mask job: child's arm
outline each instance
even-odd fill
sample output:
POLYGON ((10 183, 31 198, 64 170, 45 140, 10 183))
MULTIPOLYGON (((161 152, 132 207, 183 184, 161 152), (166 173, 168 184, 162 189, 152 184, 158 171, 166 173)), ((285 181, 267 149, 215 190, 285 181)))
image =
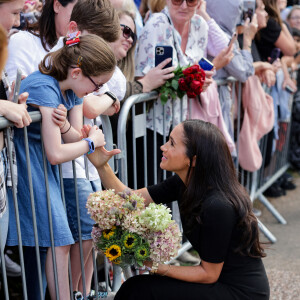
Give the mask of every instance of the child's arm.
MULTIPOLYGON (((88 142, 84 140, 80 140, 76 142, 71 142, 64 144, 61 143, 61 137, 60 128, 53 121, 52 116, 53 112, 53 108, 41 106, 39 108, 42 115, 42 130, 44 145, 47 157, 50 163, 54 165, 62 163, 68 161, 72 160, 88 152, 89 150, 88 142)), ((94 143, 95 147, 97 147, 105 145, 105 141, 104 136, 101 130, 95 125, 89 133, 89 138, 91 138, 94 143)), ((76 129, 72 126, 67 134, 73 137, 79 134, 76 129)), ((70 122, 72 124, 74 120, 73 120, 71 116, 70 122)), ((73 109, 79 109, 76 105, 73 109)))
POLYGON ((52 121, 57 125, 58 125, 60 129, 61 135, 65 143, 70 143, 78 141, 82 139, 81 133, 81 129, 83 125, 82 105, 77 105, 72 108, 69 112, 69 118, 67 118, 67 110, 63 104, 61 104, 55 109, 53 109, 52 117, 52 121))
POLYGON ((85 97, 84 96, 83 105, 83 112, 84 116, 90 119, 94 119, 113 106, 114 102, 113 102, 112 98, 107 95, 103 94, 98 96, 96 95, 91 94, 85 97))

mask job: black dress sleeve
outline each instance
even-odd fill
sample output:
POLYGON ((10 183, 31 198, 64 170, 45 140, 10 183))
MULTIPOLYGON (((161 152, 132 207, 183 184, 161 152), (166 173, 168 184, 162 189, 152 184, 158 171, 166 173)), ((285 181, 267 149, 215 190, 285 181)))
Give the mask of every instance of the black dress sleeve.
POLYGON ((223 199, 221 195, 215 193, 203 202, 203 209, 201 215, 202 224, 200 226, 200 245, 199 254, 202 260, 212 263, 220 263, 224 261, 231 245, 233 236, 232 235, 236 225, 237 216, 236 215, 235 210, 232 205, 223 199))
POLYGON ((166 204, 176 200, 179 200, 181 198, 184 188, 184 184, 180 178, 179 176, 175 175, 168 178, 162 182, 158 184, 147 187, 149 193, 154 202, 158 204, 163 203, 161 204, 166 204))

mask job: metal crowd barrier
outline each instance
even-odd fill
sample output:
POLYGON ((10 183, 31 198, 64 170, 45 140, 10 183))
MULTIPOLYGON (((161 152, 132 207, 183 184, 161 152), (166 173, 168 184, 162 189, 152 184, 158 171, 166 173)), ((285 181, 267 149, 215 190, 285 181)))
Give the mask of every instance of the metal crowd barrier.
MULTIPOLYGON (((51 242, 51 248, 53 260, 54 279, 56 292, 56 299, 59 300, 57 268, 56 263, 53 231, 52 226, 52 219, 50 201, 51 201, 48 188, 48 182, 46 168, 46 159, 44 147, 43 148, 43 156, 44 166, 45 182, 33 182, 31 175, 31 168, 28 142, 27 129, 25 126, 24 131, 25 148, 27 163, 28 178, 29 180, 28 185, 29 187, 31 203, 31 208, 33 219, 33 231, 35 242, 35 250, 38 269, 38 277, 39 295, 40 299, 44 299, 43 285, 42 282, 41 267, 39 245, 37 230, 37 226, 33 190, 34 185, 41 184, 45 184, 47 192, 47 200, 49 223, 51 242)), ((18 248, 21 270, 22 294, 24 300, 28 300, 25 272, 20 223, 19 212, 18 208, 16 183, 14 182, 14 178, 12 177, 13 183, 12 193, 13 195, 14 207, 9 207, 9 209, 15 211, 18 237, 18 248)), ((80 259, 81 270, 83 287, 83 294, 86 295, 85 278, 82 239, 80 227, 80 218, 78 202, 78 195, 75 163, 73 160, 73 173, 75 181, 75 199, 77 207, 77 220, 79 228, 79 237, 80 259)), ((10 138, 13 124, 4 118, 0 116, 0 130, 3 129, 6 131, 8 139, 8 161, 12 167, 12 152, 10 138)), ((102 127, 105 134, 106 144, 106 148, 111 151, 113 148, 112 132, 109 120, 107 116, 101 116, 102 127)), ((5 263, 1 264, 2 280, 2 289, 5 300, 9 300, 9 293, 7 277, 5 267, 5 263)), ((97 272, 98 269, 95 250, 93 248, 94 283, 94 287, 96 294, 95 299, 101 299, 98 295, 98 284, 99 282, 97 272)), ((104 259, 105 281, 107 291, 109 288, 109 283, 108 264, 106 259, 104 259)), ((33 122, 41 122, 41 116, 40 112, 29 112, 33 122)), ((62 199, 65 207, 65 202, 61 167, 59 165, 60 183, 62 194, 62 199)), ((70 260, 69 258, 69 271, 70 293, 70 298, 73 299, 73 293, 70 260)), ((4 254, 1 250, 1 261, 5 262, 4 254)), ((112 159, 110 162, 111 167, 114 168, 114 162, 112 159)))
MULTIPOLYGON (((129 97, 123 104, 118 121, 117 140, 117 145, 122 151, 114 160, 110 160, 111 166, 118 170, 118 177, 127 185, 130 178, 133 189, 148 185, 150 180, 154 184, 158 182, 158 159, 156 151, 158 144, 155 126, 150 139, 146 129, 146 115, 150 108, 153 108, 152 115, 154 120, 157 115, 154 103, 158 96, 157 92, 145 93, 129 97), (148 178, 147 169, 153 168, 153 178, 148 178), (150 140, 153 145, 152 150, 147 145, 150 140), (148 161, 150 154, 153 158, 153 163, 148 161), (131 161, 128 157, 132 154, 131 161), (128 133, 131 139, 128 138, 128 133)), ((280 223, 286 224, 285 220, 263 195, 263 192, 289 167, 287 154, 290 135, 290 119, 285 122, 281 122, 279 135, 282 139, 278 141, 276 149, 268 166, 265 163, 266 135, 260 142, 260 147, 264 158, 262 167, 257 171, 253 173, 242 170, 238 165, 238 159, 235 160, 236 169, 239 174, 241 182, 249 192, 252 201, 258 199, 267 207, 280 223)), ((42 183, 32 182, 28 146, 26 141, 24 151, 26 151, 30 193, 31 197, 31 207, 33 215, 34 233, 36 244, 35 248, 39 270, 39 286, 41 299, 43 299, 43 293, 41 273, 40 268, 39 247, 33 195, 33 185, 42 183)), ((20 259, 23 299, 28 300, 27 294, 20 225, 17 201, 17 190, 13 181, 13 192, 15 208, 9 208, 15 210, 17 224, 19 243, 18 247, 20 259)), ((237 97, 237 127, 235 140, 239 139, 241 107, 241 89, 242 85, 233 78, 217 81, 218 85, 232 84, 232 98, 237 97)), ((113 136, 109 118, 104 116, 101 121, 107 144, 106 146, 109 150, 113 148, 113 136)), ((122 280, 122 270, 118 267, 114 267, 113 280, 111 290, 116 291, 120 287, 122 280)), ((58 281, 55 260, 53 233, 51 229, 52 243, 51 247, 53 258, 54 275, 56 286, 56 299, 59 299, 58 290, 58 281)), ((7 279, 5 273, 5 265, 2 264, 3 289, 5 300, 9 299, 7 279)), ((93 255, 94 267, 94 286, 98 300, 98 283, 96 255, 94 251, 93 255)), ((259 221, 259 226, 261 230, 271 242, 276 242, 276 237, 259 221)), ((4 118, 0 116, 0 129, 5 129, 10 136, 10 129, 13 125, 4 118)), ((79 239, 82 276, 84 280, 82 239, 80 232, 79 239)), ((174 218, 180 222, 179 213, 177 203, 172 203, 172 210, 174 218)), ((109 289, 108 263, 105 259, 105 278, 106 288, 109 289)), ((30 113, 33 122, 41 122, 40 112, 30 113)), ((178 256, 192 247, 188 241, 183 244, 178 256)), ((76 173, 73 161, 76 196, 76 202, 78 206, 78 197, 76 183, 76 173)), ((51 227, 50 197, 48 193, 49 222, 51 227)), ((166 112, 164 108, 163 127, 165 131, 166 112)), ((165 143, 168 136, 164 134, 160 142, 165 143)), ((11 163, 11 146, 9 145, 8 158, 11 163)), ((180 120, 183 120, 183 106, 181 102, 181 109, 180 120)), ((126 271, 125 278, 131 276, 130 270, 126 271)), ((167 173, 163 170, 162 179, 167 178, 167 173)), ((27 130, 25 127, 24 132, 25 142, 27 139, 27 130)), ((61 188, 63 186, 61 171, 60 173, 61 188)), ((70 296, 72 299, 72 286, 70 286, 70 296)), ((1 260, 4 261, 4 256, 1 252, 1 260)), ((63 187, 61 195, 64 201, 63 187)), ((80 219, 78 214, 78 224, 80 227, 80 219)), ((83 286, 83 292, 85 292, 87 287, 83 286)), ((237 143, 237 158, 239 152, 237 143)), ((46 165, 44 154, 44 166, 46 165)))

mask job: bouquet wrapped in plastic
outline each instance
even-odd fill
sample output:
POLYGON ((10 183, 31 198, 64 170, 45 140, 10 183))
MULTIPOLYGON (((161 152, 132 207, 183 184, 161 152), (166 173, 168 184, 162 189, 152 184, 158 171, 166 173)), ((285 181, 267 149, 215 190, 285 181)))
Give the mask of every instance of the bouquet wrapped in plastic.
POLYGON ((103 253, 113 263, 124 267, 133 265, 142 267, 144 261, 149 260, 159 263, 167 262, 177 255, 181 241, 181 233, 177 224, 171 217, 170 209, 163 205, 159 205, 152 203, 146 208, 144 204, 144 198, 128 190, 123 193, 115 193, 114 190, 106 190, 90 194, 87 203, 87 207, 92 219, 96 222, 92 231, 92 236, 95 248, 103 253))

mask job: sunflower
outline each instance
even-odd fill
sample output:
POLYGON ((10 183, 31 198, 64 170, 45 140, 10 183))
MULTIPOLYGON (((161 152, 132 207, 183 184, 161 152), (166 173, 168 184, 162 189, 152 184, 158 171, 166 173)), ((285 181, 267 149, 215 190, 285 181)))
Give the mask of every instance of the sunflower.
POLYGON ((121 256, 121 250, 120 246, 119 246, 115 244, 112 245, 108 248, 107 249, 104 254, 105 254, 107 258, 111 261, 113 261, 117 259, 117 258, 121 256))
POLYGON ((122 243, 125 247, 127 249, 134 249, 138 244, 140 240, 139 236, 137 234, 133 233, 125 233, 122 238, 122 243))
POLYGON ((134 253, 136 259, 139 261, 143 261, 148 258, 149 258, 150 253, 149 248, 147 244, 142 244, 144 245, 141 245, 136 249, 135 254, 134 253))
POLYGON ((104 230, 102 233, 102 234, 104 238, 104 239, 109 240, 112 236, 113 238, 116 232, 116 226, 114 226, 110 229, 104 230))

